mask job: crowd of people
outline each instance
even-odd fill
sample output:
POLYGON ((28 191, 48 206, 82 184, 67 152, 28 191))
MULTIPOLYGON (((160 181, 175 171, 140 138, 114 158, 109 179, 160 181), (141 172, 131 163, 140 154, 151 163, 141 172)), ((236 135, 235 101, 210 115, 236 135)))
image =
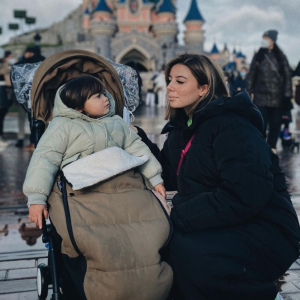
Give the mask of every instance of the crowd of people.
POLYGON ((4 57, 0 61, 0 146, 7 146, 8 143, 3 136, 3 129, 4 119, 7 113, 9 108, 12 104, 16 104, 18 115, 18 126, 16 147, 21 148, 25 151, 32 151, 35 149, 34 142, 34 138, 32 132, 30 133, 29 144, 24 146, 25 134, 25 130, 26 122, 29 122, 29 128, 31 129, 32 122, 31 117, 31 113, 26 111, 16 100, 13 91, 10 76, 11 69, 13 65, 18 64, 34 63, 43 61, 45 58, 41 53, 40 46, 34 46, 32 47, 27 47, 20 58, 17 61, 12 52, 8 50, 4 52, 4 57))

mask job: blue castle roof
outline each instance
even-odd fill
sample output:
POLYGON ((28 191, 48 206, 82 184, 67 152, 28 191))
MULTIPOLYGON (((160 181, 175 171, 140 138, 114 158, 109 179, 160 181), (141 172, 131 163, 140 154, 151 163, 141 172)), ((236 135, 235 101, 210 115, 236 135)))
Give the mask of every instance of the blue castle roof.
POLYGON ((112 13, 112 11, 108 5, 107 4, 105 0, 99 0, 98 4, 96 6, 93 11, 95 12, 98 11, 104 11, 112 13))
MULTIPOLYGON (((126 3, 127 0, 121 0, 117 3, 124 3, 122 4, 126 3)), ((142 2, 146 4, 150 2, 146 0, 142 0, 142 2)))
POLYGON ((184 22, 189 21, 205 21, 200 12, 198 8, 196 0, 192 0, 191 4, 190 9, 184 21, 184 22))
POLYGON ((168 12, 174 13, 176 12, 175 8, 171 2, 169 1, 171 0, 163 0, 163 1, 158 8, 157 13, 168 12))
POLYGON ((88 8, 87 6, 84 12, 84 14, 89 15, 90 13, 88 8))
POLYGON ((235 48, 234 48, 232 53, 235 54, 237 54, 237 52, 235 48))
POLYGON ((241 51, 237 53, 236 58, 244 58, 245 57, 243 53, 241 51))
POLYGON ((215 42, 214 44, 210 54, 219 54, 219 51, 215 42))

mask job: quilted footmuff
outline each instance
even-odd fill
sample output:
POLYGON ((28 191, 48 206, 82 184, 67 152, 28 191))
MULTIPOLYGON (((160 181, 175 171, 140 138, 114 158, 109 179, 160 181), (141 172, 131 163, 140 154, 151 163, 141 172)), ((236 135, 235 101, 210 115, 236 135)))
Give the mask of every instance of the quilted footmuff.
POLYGON ((48 200, 51 220, 62 239, 61 252, 70 264, 68 270, 72 270, 70 276, 73 280, 74 286, 81 298, 91 300, 112 300, 116 299, 133 300, 162 300, 167 298, 171 287, 173 278, 172 271, 169 265, 161 259, 159 252, 170 238, 171 230, 171 224, 168 217, 157 198, 149 190, 145 189, 144 180, 140 174, 133 169, 113 178, 95 185, 75 192, 71 187, 67 185, 69 213, 70 220, 66 217, 61 194, 56 183, 48 200))

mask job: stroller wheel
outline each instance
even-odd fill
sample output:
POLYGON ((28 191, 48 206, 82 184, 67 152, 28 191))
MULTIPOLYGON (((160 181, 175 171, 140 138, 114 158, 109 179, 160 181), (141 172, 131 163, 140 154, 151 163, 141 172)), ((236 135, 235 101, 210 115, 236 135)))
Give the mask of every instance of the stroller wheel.
POLYGON ((37 282, 38 298, 41 300, 46 299, 46 298, 48 294, 48 287, 49 283, 50 273, 49 267, 44 264, 40 264, 37 269, 37 282))

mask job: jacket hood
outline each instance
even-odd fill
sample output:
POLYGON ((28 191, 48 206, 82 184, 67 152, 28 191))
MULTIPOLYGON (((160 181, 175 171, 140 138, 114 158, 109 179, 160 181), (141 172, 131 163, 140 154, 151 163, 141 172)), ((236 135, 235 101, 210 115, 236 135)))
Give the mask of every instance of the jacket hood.
POLYGON ((226 97, 224 96, 219 98, 212 101, 207 106, 203 111, 208 116, 213 116, 218 114, 224 111, 232 111, 241 116, 245 118, 249 121, 261 132, 263 131, 264 125, 263 119, 261 114, 257 106, 253 104, 252 100, 248 93, 243 90, 232 97, 226 97))
POLYGON ((80 112, 74 109, 67 107, 62 101, 60 95, 61 89, 62 89, 64 85, 63 85, 57 90, 54 102, 53 114, 53 118, 56 117, 67 117, 73 119, 82 119, 91 122, 95 121, 100 120, 106 117, 110 117, 114 115, 115 113, 115 102, 111 94, 106 90, 105 91, 105 96, 108 98, 110 107, 109 109, 109 113, 104 116, 95 119, 83 114, 80 112))
MULTIPOLYGON (((207 102, 202 103, 200 102, 193 115, 193 120, 192 124, 189 128, 190 130, 194 130, 206 119, 211 118, 220 114, 225 111, 232 111, 237 114, 242 116, 248 120, 261 132, 262 132, 264 125, 263 119, 261 114, 259 110, 252 102, 252 100, 247 92, 242 91, 231 97, 222 96, 218 98, 211 100, 207 105, 207 102)), ((165 133, 171 130, 172 127, 179 127, 183 126, 177 123, 179 122, 174 122, 170 121, 164 128, 162 133, 165 133)))

